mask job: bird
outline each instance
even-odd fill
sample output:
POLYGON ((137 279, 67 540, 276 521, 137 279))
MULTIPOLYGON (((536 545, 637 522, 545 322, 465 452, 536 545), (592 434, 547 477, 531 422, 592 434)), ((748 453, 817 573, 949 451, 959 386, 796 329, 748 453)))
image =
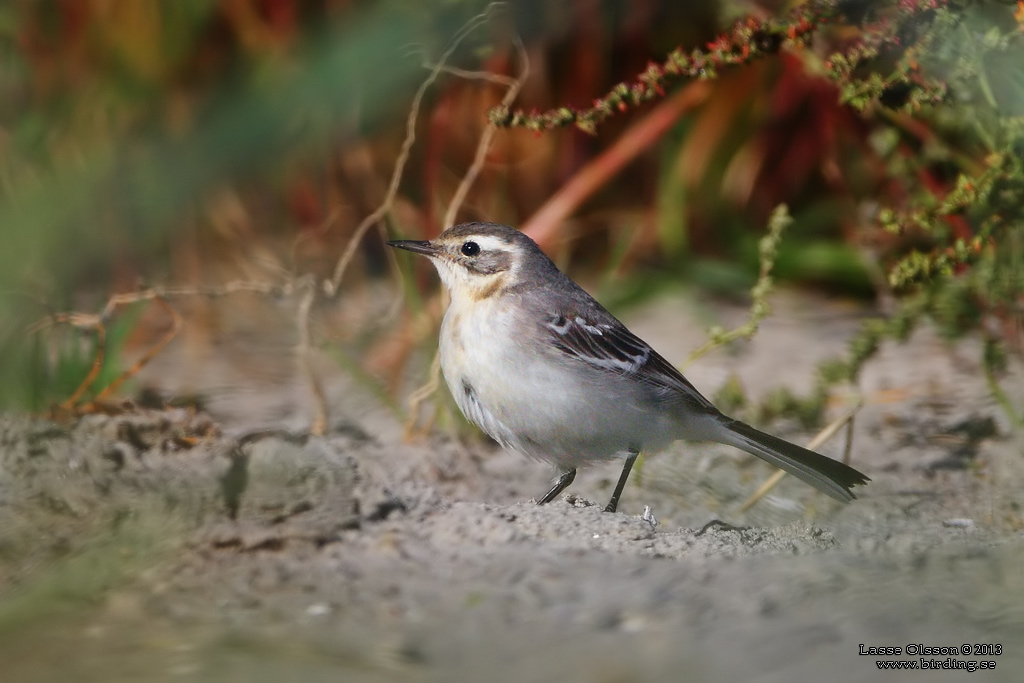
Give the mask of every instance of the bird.
POLYGON ((537 504, 550 503, 572 483, 580 467, 624 457, 624 465, 605 511, 615 512, 633 465, 640 453, 654 454, 678 440, 727 443, 778 467, 844 504, 856 498, 851 488, 870 480, 854 468, 725 416, 672 365, 559 269, 527 234, 507 225, 486 222, 469 222, 450 227, 432 240, 393 240, 387 245, 428 257, 451 296, 438 336, 440 364, 447 386, 464 416, 504 448, 556 466, 557 478, 537 504))

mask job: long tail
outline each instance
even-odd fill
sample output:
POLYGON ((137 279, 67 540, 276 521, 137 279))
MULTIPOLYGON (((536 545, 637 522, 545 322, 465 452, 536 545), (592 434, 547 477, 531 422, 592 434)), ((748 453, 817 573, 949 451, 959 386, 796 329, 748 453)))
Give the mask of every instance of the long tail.
POLYGON ((742 422, 726 418, 720 424, 726 429, 721 440, 762 459, 784 470, 829 496, 844 503, 849 502, 857 497, 850 490, 853 486, 866 484, 870 479, 863 474, 845 464, 758 430, 742 422))

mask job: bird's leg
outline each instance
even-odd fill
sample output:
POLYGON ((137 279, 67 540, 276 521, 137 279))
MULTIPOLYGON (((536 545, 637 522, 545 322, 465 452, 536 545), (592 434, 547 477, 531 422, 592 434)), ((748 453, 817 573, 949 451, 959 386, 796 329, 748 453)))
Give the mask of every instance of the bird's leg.
POLYGON ((610 500, 605 509, 606 512, 616 512, 619 499, 626 483, 632 467, 639 454, 639 451, 630 451, 626 458, 624 466, 610 500))
POLYGON ((538 501, 538 505, 542 505, 551 501, 555 498, 574 481, 577 470, 571 469, 561 474, 556 482, 544 496, 538 501))

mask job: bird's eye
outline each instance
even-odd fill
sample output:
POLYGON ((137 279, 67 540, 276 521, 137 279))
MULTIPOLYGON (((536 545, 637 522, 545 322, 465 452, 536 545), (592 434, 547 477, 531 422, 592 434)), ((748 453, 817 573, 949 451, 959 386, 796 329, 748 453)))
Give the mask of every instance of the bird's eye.
POLYGON ((481 250, 479 245, 475 242, 471 241, 467 241, 461 246, 460 250, 462 254, 468 257, 476 256, 481 250))

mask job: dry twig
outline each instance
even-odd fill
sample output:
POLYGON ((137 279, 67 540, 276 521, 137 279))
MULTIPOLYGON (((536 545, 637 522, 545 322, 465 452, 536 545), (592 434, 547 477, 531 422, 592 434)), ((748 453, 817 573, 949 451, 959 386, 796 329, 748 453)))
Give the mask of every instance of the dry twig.
MULTIPOLYGON (((336 296, 346 271, 366 233, 376 224, 382 230, 382 236, 386 237, 382 221, 392 210, 410 153, 416 138, 415 130, 423 98, 445 68, 446 62, 466 37, 487 21, 492 11, 503 3, 492 3, 481 13, 465 24, 455 36, 414 95, 406 121, 406 133, 384 198, 379 206, 359 223, 335 268, 331 279, 323 282, 323 292, 330 297, 336 296)), ((327 423, 327 408, 323 390, 311 368, 311 356, 309 317, 313 295, 309 294, 300 307, 296 320, 300 333, 300 343, 298 351, 314 400, 315 417, 311 428, 314 434, 321 434, 327 423)), ((456 210, 464 198, 469 186, 479 173, 484 157, 478 148, 477 157, 464 178, 449 209, 449 214, 456 210)), ((493 135, 494 125, 489 124, 480 140, 485 152, 493 135)), ((388 256, 401 291, 401 274, 393 255, 388 256)), ((521 84, 521 79, 515 86, 516 94, 521 84)))
POLYGON ((71 396, 58 406, 61 411, 72 411, 100 374, 106 357, 106 325, 116 309, 121 306, 142 301, 156 301, 172 318, 172 329, 166 334, 129 368, 121 373, 96 395, 94 402, 101 401, 117 390, 125 381, 136 374, 176 337, 182 327, 181 315, 167 302, 167 297, 191 290, 180 289, 172 290, 161 290, 155 288, 138 292, 112 295, 99 314, 87 314, 75 312, 55 314, 30 326, 28 333, 36 333, 55 324, 67 324, 76 328, 92 330, 95 335, 96 352, 90 369, 71 396))
POLYGON ((113 394, 125 381, 136 374, 173 340, 181 330, 182 324, 182 317, 163 297, 153 299, 171 316, 172 328, 159 340, 138 360, 129 368, 121 373, 97 395, 96 400, 101 401, 113 394))
POLYGON ((296 312, 296 326, 298 333, 298 340, 296 346, 297 361, 308 386, 313 400, 313 418, 310 425, 310 433, 319 436, 325 433, 328 421, 328 412, 326 399, 322 385, 312 365, 312 354, 310 320, 310 312, 316 296, 315 282, 312 276, 302 278, 301 286, 302 294, 296 312))
POLYGON ((324 291, 329 296, 334 296, 337 292, 344 274, 355 255, 356 250, 370 227, 380 224, 382 220, 392 209, 409 155, 416 138, 415 129, 422 101, 427 91, 434 83, 444 68, 446 62, 466 37, 486 22, 493 10, 502 3, 492 3, 483 12, 472 19, 455 35, 447 48, 414 95, 406 121, 406 133, 385 196, 380 205, 357 226, 349 243, 335 267, 331 280, 324 283, 324 291))
MULTIPOLYGON (((494 137, 497 131, 497 126, 489 120, 478 143, 474 159, 459 185, 446 211, 443 224, 445 228, 453 225, 469 191, 482 169, 494 137)), ((411 394, 409 400, 409 414, 405 427, 405 432, 407 436, 413 433, 418 423, 421 407, 425 401, 434 395, 440 385, 440 359, 438 350, 432 361, 427 381, 411 394)), ((502 106, 510 106, 517 96, 529 73, 529 62, 527 53, 521 41, 517 38, 515 43, 521 64, 520 75, 511 82, 502 101, 502 106)))

